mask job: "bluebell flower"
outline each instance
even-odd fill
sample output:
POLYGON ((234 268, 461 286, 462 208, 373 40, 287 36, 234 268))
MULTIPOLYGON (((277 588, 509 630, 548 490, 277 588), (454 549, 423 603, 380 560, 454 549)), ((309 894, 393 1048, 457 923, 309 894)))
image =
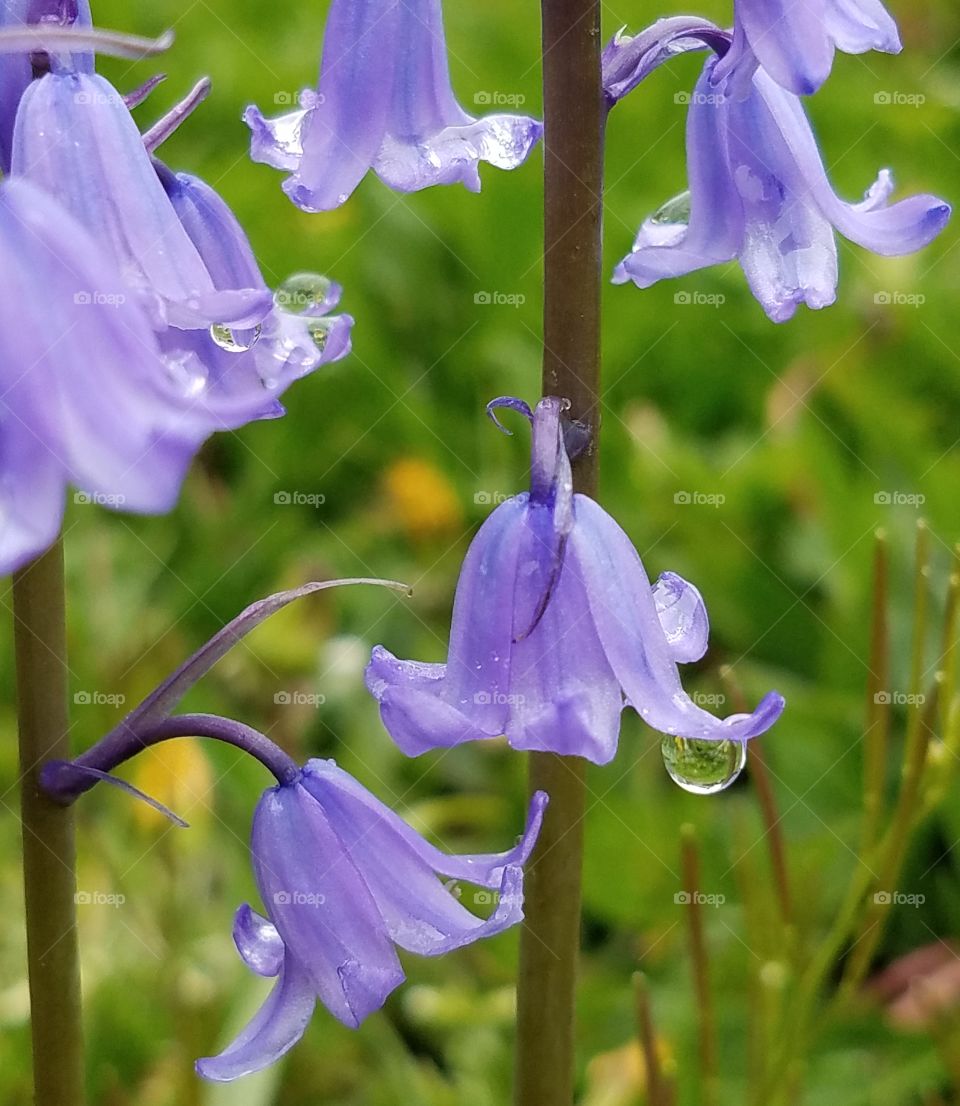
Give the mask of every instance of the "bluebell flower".
POLYGON ((230 1081, 271 1064, 301 1038, 318 999, 339 1021, 355 1029, 405 979, 396 949, 433 957, 500 932, 522 920, 523 869, 538 835, 545 802, 542 792, 533 797, 525 833, 513 850, 497 855, 451 856, 432 845, 332 761, 311 760, 296 780, 266 791, 255 812, 251 844, 256 880, 267 918, 243 904, 235 917, 234 938, 242 959, 253 972, 278 979, 273 991, 252 1021, 219 1056, 198 1061, 197 1070, 205 1079, 230 1081), (486 889, 477 898, 497 905, 485 921, 467 910, 453 881, 463 881, 486 889))
POLYGON ((799 95, 814 93, 823 83, 831 71, 835 50, 856 55, 875 50, 896 54, 903 48, 896 24, 880 0, 736 0, 734 8, 734 28, 732 49, 716 69, 715 80, 723 80, 737 70, 749 75, 759 64, 782 88, 799 95))
POLYGON ((477 119, 461 109, 451 89, 440 0, 333 0, 328 15, 318 89, 301 93, 299 109, 269 120, 251 105, 243 116, 252 130, 251 157, 291 174, 282 187, 294 203, 306 211, 330 210, 345 202, 371 167, 386 185, 404 193, 437 184, 462 183, 473 192, 480 189, 478 163, 483 160, 505 170, 520 166, 543 132, 539 121, 515 114, 495 114, 477 119))
POLYGON ((452 856, 433 845, 332 761, 310 760, 302 769, 266 736, 235 720, 212 715, 173 713, 181 698, 248 633, 291 602, 322 590, 353 584, 375 584, 406 592, 404 585, 382 580, 356 579, 316 582, 254 602, 185 661, 107 735, 73 761, 47 761, 41 774, 41 788, 58 802, 68 804, 100 782, 110 782, 150 803, 182 826, 187 824, 110 772, 148 747, 184 735, 210 737, 242 750, 271 771, 278 783, 263 794, 254 813, 251 846, 254 874, 266 917, 244 903, 235 914, 234 939, 241 956, 253 972, 278 981, 255 1018, 220 1055, 198 1061, 198 1073, 210 1080, 226 1082, 269 1066, 300 1039, 318 1000, 345 1025, 356 1029, 405 978, 396 949, 436 957, 516 925, 523 917, 523 870, 539 835, 548 798, 540 791, 531 796, 525 830, 515 846, 503 853, 452 856), (467 908, 463 882, 477 887, 473 902, 494 906, 483 919, 467 908))
POLYGON ((546 397, 532 414, 518 401, 508 401, 532 418, 533 437, 530 491, 500 504, 484 524, 466 554, 456 592, 446 664, 400 660, 380 645, 375 648, 366 675, 368 689, 377 698, 385 727, 402 750, 412 756, 433 748, 504 735, 513 748, 581 756, 602 765, 616 754, 622 709, 629 704, 654 730, 691 739, 745 742, 770 728, 784 708, 781 696, 771 691, 752 714, 717 719, 692 701, 681 686, 677 664, 698 660, 706 650, 709 620, 698 589, 675 574, 667 572, 652 587, 633 544, 616 522, 590 497, 573 493, 559 399, 546 397))
POLYGON ((24 179, 10 178, 0 185, 0 364, 0 575, 17 569, 51 545, 61 526, 66 486, 71 483, 105 506, 136 512, 163 512, 172 508, 191 457, 210 431, 209 421, 191 416, 192 384, 170 371, 162 356, 150 320, 130 293, 123 275, 85 229, 50 197, 24 179))
MULTIPOLYGON (((756 69, 745 86, 732 89, 715 81, 718 59, 709 57, 690 101, 686 135, 689 189, 643 222, 630 254, 615 268, 614 281, 646 288, 664 277, 677 277, 703 267, 739 260, 753 293, 773 321, 787 321, 801 302, 818 309, 835 302, 838 272, 835 232, 880 255, 902 255, 927 246, 943 229, 952 213, 949 204, 930 194, 921 194, 890 204, 894 187, 891 171, 883 169, 860 203, 848 203, 836 195, 828 179, 813 131, 799 98, 781 87, 762 69, 756 69)), ((615 40, 604 54, 610 100, 622 97, 671 53, 654 37, 615 40)), ((692 48, 698 40, 680 38, 679 47, 692 48)), ((709 33, 715 49, 719 30, 709 33)))

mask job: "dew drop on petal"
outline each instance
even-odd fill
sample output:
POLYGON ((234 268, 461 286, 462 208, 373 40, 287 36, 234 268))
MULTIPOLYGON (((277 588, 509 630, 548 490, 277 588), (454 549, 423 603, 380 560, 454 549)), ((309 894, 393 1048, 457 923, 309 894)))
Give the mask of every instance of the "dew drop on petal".
POLYGON ((213 341, 223 350, 233 353, 241 353, 246 352, 254 346, 260 337, 261 328, 259 324, 252 328, 235 329, 223 324, 215 323, 210 326, 210 335, 213 341))
POLYGON ((738 741, 694 739, 665 735, 661 743, 662 757, 668 774, 677 785, 689 793, 701 795, 711 794, 727 789, 738 777, 746 764, 746 743, 738 741))
POLYGON ((274 294, 274 303, 278 309, 292 315, 310 315, 323 307, 332 286, 332 281, 327 277, 314 273, 297 273, 287 278, 279 285, 274 294))
POLYGON ((667 201, 650 217, 649 221, 654 224, 661 225, 667 224, 676 225, 685 225, 689 224, 691 205, 691 195, 689 190, 678 194, 667 201))

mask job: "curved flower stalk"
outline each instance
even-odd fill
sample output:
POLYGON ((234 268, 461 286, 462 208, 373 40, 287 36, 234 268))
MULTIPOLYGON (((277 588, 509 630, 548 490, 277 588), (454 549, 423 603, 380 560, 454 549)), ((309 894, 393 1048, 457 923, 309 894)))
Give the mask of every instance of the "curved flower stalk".
POLYGON ((732 49, 716 69, 715 80, 722 81, 735 71, 748 76, 760 65, 782 88, 799 95, 815 93, 830 74, 836 49, 853 55, 875 50, 890 53, 900 53, 902 46, 896 23, 879 0, 735 0, 732 49))
POLYGON ((52 544, 61 526, 66 485, 73 484, 103 505, 136 512, 164 512, 174 506, 184 474, 209 429, 181 417, 192 401, 189 383, 168 372, 149 320, 129 293, 125 279, 85 229, 50 197, 22 178, 0 183, 0 253, 4 258, 0 322, 0 574, 15 571, 52 544))
POLYGON ((343 204, 371 168, 389 188, 406 193, 437 184, 461 183, 474 192, 480 190, 479 161, 485 161, 504 170, 520 166, 542 134, 542 125, 531 117, 497 113, 478 119, 461 109, 451 89, 440 0, 333 0, 328 17, 318 89, 301 93, 299 110, 268 120, 252 105, 243 114, 252 132, 251 158, 292 174, 282 186, 292 201, 306 212, 328 210, 343 204))
MULTIPOLYGON (((739 260, 754 295, 774 322, 789 320, 801 302, 816 310, 835 302, 838 270, 835 230, 861 246, 881 255, 902 255, 923 248, 941 232, 951 215, 951 206, 933 195, 921 194, 890 204, 894 181, 889 170, 882 170, 860 203, 847 203, 837 196, 828 180, 813 132, 799 98, 779 86, 763 69, 757 69, 743 89, 716 82, 719 60, 712 56, 706 63, 690 102, 687 122, 688 190, 643 222, 630 254, 614 269, 614 283, 632 281, 641 288, 715 264, 739 260)), ((614 103, 638 84, 653 68, 679 49, 699 48, 707 38, 716 50, 719 28, 708 32, 668 33, 616 39, 606 50, 604 72, 609 77, 608 96, 614 103)))
POLYGON ((768 693, 752 715, 735 715, 721 721, 696 705, 682 689, 676 664, 700 659, 707 646, 708 620, 699 591, 674 573, 664 573, 653 587, 628 536, 592 499, 572 492, 569 458, 561 422, 562 401, 546 397, 533 413, 517 400, 497 400, 490 406, 512 406, 532 419, 533 435, 530 491, 500 505, 482 527, 467 553, 458 582, 446 665, 399 660, 381 646, 375 647, 367 672, 367 686, 379 702, 383 723, 399 747, 410 755, 504 734, 513 748, 550 751, 606 764, 616 754, 622 708, 630 704, 654 730, 693 739, 745 741, 766 731, 779 717, 785 701, 775 692, 768 693))
POLYGON ((217 716, 172 714, 183 695, 251 630, 292 601, 322 589, 350 584, 377 584, 404 591, 406 586, 388 581, 355 579, 311 583, 252 604, 193 655, 94 747, 71 762, 53 761, 44 766, 40 783, 50 797, 67 804, 103 780, 140 794, 108 773, 147 747, 177 736, 206 736, 234 745, 256 758, 276 776, 277 784, 262 795, 254 815, 250 852, 266 917, 244 904, 236 912, 233 934, 240 955, 252 972, 278 980, 272 992, 252 1021, 220 1055, 197 1061, 198 1074, 212 1081, 229 1082, 272 1064, 301 1038, 318 1000, 343 1023, 356 1029, 405 979, 396 948, 428 956, 437 956, 512 927, 523 919, 523 868, 536 842, 548 798, 541 792, 532 797, 524 832, 516 845, 504 853, 452 856, 430 844, 333 761, 311 760, 302 768, 262 734, 238 722, 217 716), (468 911, 451 881, 463 881, 488 889, 476 900, 496 903, 486 920, 468 911))

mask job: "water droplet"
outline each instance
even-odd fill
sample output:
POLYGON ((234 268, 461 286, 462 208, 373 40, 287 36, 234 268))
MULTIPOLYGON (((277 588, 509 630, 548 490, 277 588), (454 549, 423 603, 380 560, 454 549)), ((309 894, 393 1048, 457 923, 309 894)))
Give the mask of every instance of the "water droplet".
POLYGON ((690 206, 691 196, 689 190, 678 194, 664 203, 650 218, 650 222, 659 225, 669 224, 674 225, 688 225, 690 217, 690 206))
POLYGON ((670 777, 684 790, 693 794, 704 795, 718 792, 730 786, 740 774, 746 764, 746 746, 743 741, 690 739, 665 734, 660 745, 665 767, 670 777))
POLYGON ((332 324, 325 320, 318 320, 309 323, 307 329, 309 335, 314 345, 319 353, 323 353, 332 327, 332 324))
POLYGON ((309 315, 324 309, 333 282, 322 275, 314 273, 298 273, 289 277, 280 284, 274 294, 274 303, 281 310, 294 315, 309 315))
POLYGON ((258 323, 254 328, 235 329, 225 324, 213 324, 210 328, 210 336, 219 347, 227 352, 238 353, 246 352, 254 346, 260 337, 261 327, 258 323))

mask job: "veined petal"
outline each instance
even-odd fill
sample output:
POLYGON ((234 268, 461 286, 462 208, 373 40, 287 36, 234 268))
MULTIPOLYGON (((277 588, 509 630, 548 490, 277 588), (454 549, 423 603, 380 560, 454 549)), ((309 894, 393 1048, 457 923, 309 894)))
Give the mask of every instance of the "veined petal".
POLYGON ((303 785, 317 799, 377 903, 392 939, 404 949, 424 955, 438 955, 507 928, 522 919, 522 871, 514 865, 504 869, 496 912, 485 922, 468 911, 449 887, 441 883, 428 858, 430 849, 406 824, 369 794, 359 801, 340 770, 326 763, 311 761, 304 770, 303 785))
POLYGON ((631 705, 651 727, 664 733, 696 739, 745 741, 768 730, 783 710, 783 698, 774 692, 769 693, 751 715, 736 715, 721 721, 696 705, 683 691, 675 663, 666 644, 649 583, 639 557, 626 534, 602 508, 585 496, 577 495, 575 505, 577 522, 571 535, 568 555, 577 566, 583 581, 597 632, 607 657, 631 705))
POLYGON ((488 739, 503 733, 506 725, 507 693, 477 692, 477 702, 469 701, 462 706, 455 706, 448 702, 445 685, 447 665, 400 660, 382 646, 375 646, 365 674, 366 686, 378 701, 383 725, 399 748, 408 756, 416 756, 438 747, 451 747, 468 741, 488 739), (483 710, 489 729, 482 728, 473 717, 475 709, 483 710))
POLYGON ((505 869, 510 866, 524 866, 537 840, 548 799, 544 792, 537 792, 531 797, 525 829, 518 842, 511 850, 496 854, 451 855, 430 844, 406 821, 376 798, 353 777, 330 760, 324 761, 314 759, 307 763, 307 787, 325 807, 328 802, 335 803, 344 818, 359 826, 375 824, 379 832, 387 832, 400 838, 436 873, 489 888, 497 888, 502 882, 505 869))
POLYGON ((672 233, 665 237, 665 226, 652 217, 642 226, 632 252, 616 268, 613 279, 616 284, 631 280, 643 289, 663 278, 680 276, 700 268, 731 260, 739 251, 743 236, 743 209, 727 162, 726 127, 729 101, 724 92, 712 86, 712 75, 715 62, 712 58, 707 63, 696 86, 688 111, 686 140, 690 189, 690 212, 687 226, 666 224, 672 233))
POLYGON ((218 290, 176 214, 145 149, 138 130, 119 94, 101 76, 51 73, 31 85, 20 104, 14 138, 13 172, 41 185, 61 201, 97 239, 107 245, 131 288, 139 288, 163 302, 167 322, 180 327, 208 326, 215 322, 254 326, 270 306, 262 288, 218 290))
POLYGON ((545 571, 526 573, 526 566, 545 561, 549 567, 553 551, 550 534, 546 539, 536 530, 537 517, 549 514, 546 507, 538 507, 528 512, 526 532, 522 535, 515 607, 514 639, 510 677, 508 739, 514 748, 551 751, 565 755, 579 755, 599 764, 608 763, 616 753, 623 701, 620 683, 611 668, 597 634, 578 567, 566 553, 558 564, 559 574, 554 580, 545 571), (531 630, 531 612, 540 612, 536 624, 531 630))
POLYGON ((791 317, 801 302, 816 310, 835 302, 838 273, 837 253, 832 223, 818 206, 794 164, 792 154, 763 97, 756 90, 762 85, 775 89, 778 97, 790 97, 764 74, 758 72, 751 94, 730 104, 727 154, 743 207, 745 223, 740 261, 754 295, 774 321, 781 322, 791 317))
POLYGON ((888 175, 884 176, 868 191, 866 200, 860 204, 849 204, 838 198, 828 180, 812 130, 799 100, 787 93, 761 71, 755 76, 755 87, 782 138, 792 160, 796 175, 823 213, 844 236, 866 248, 883 255, 898 255, 913 252, 926 245, 942 231, 951 215, 951 206, 935 196, 924 194, 913 196, 889 206, 884 203, 890 181, 888 175))
POLYGON ((674 572, 663 572, 653 587, 653 595, 658 617, 673 659, 679 663, 690 663, 700 660, 707 650, 709 633, 709 621, 705 605, 699 590, 674 572))
POLYGON ((0 470, 6 475, 0 487, 0 575, 5 575, 18 569, 30 561, 54 542, 60 529, 63 515, 66 480, 62 460, 8 405, 5 399, 0 399, 0 470))
POLYGON ((9 261, 0 306, 0 333, 3 337, 3 418, 10 433, 36 461, 36 470, 17 492, 8 493, 7 506, 19 520, 21 538, 11 540, 25 548, 30 534, 49 535, 52 522, 42 523, 40 507, 58 521, 63 505, 55 500, 52 459, 60 470, 62 482, 69 481, 113 506, 136 511, 165 511, 172 506, 193 453, 209 430, 195 428, 181 417, 190 402, 160 358, 151 328, 116 270, 102 255, 91 237, 52 198, 19 177, 0 185, 0 251, 9 261), (33 487, 37 499, 28 505, 21 489, 33 487))
POLYGON ((317 801, 298 782, 266 791, 255 813, 251 844, 255 873, 261 896, 291 958, 303 964, 322 1003, 345 1024, 354 1028, 383 1003, 389 994, 404 978, 385 924, 364 881, 317 801))
POLYGON ((260 1070, 272 1064, 300 1040, 313 1013, 316 998, 308 972, 294 960, 287 957, 271 994, 253 1019, 234 1041, 216 1057, 200 1059, 195 1063, 198 1074, 209 1081, 228 1082, 260 1070))
POLYGON ((880 0, 827 0, 825 15, 827 32, 837 48, 847 53, 858 54, 874 49, 890 53, 898 53, 903 49, 897 25, 880 0))
POLYGON ((502 734, 506 723, 512 637, 514 630, 514 592, 519 552, 519 537, 527 511, 526 494, 500 504, 484 523, 467 552, 459 578, 454 604, 447 664, 443 666, 400 661, 382 647, 375 648, 367 674, 367 686, 381 704, 381 714, 387 729, 404 750, 454 745, 469 740, 502 734))
POLYGON ((235 913, 233 937, 239 953, 247 966, 257 974, 268 977, 273 977, 278 975, 283 965, 285 950, 282 939, 273 923, 256 912, 247 904, 242 904, 235 913))
POLYGON ((205 330, 186 335, 178 331, 165 336, 165 345, 175 350, 191 350, 208 370, 205 390, 198 400, 203 402, 217 428, 234 428, 256 418, 276 416, 277 397, 294 381, 314 371, 319 365, 340 359, 349 352, 353 319, 346 315, 321 318, 339 299, 339 289, 333 285, 325 302, 297 316, 275 302, 264 281, 246 235, 230 208, 209 185, 188 173, 175 174, 157 162, 158 172, 177 214, 218 289, 244 288, 259 289, 270 311, 248 337, 249 349, 223 350, 205 330))
MULTIPOLYGON (((333 0, 327 18, 318 95, 298 126, 302 155, 294 174, 284 184, 284 190, 297 205, 308 211, 330 210, 345 202, 373 163, 385 137, 396 62, 396 41, 399 30, 400 0, 333 0)), ((277 159, 290 151, 277 144, 277 159)))
POLYGON ((826 30, 826 11, 829 0, 736 0, 735 19, 742 24, 751 47, 761 65, 780 86, 800 95, 814 93, 826 79, 831 69, 834 49, 826 30))

